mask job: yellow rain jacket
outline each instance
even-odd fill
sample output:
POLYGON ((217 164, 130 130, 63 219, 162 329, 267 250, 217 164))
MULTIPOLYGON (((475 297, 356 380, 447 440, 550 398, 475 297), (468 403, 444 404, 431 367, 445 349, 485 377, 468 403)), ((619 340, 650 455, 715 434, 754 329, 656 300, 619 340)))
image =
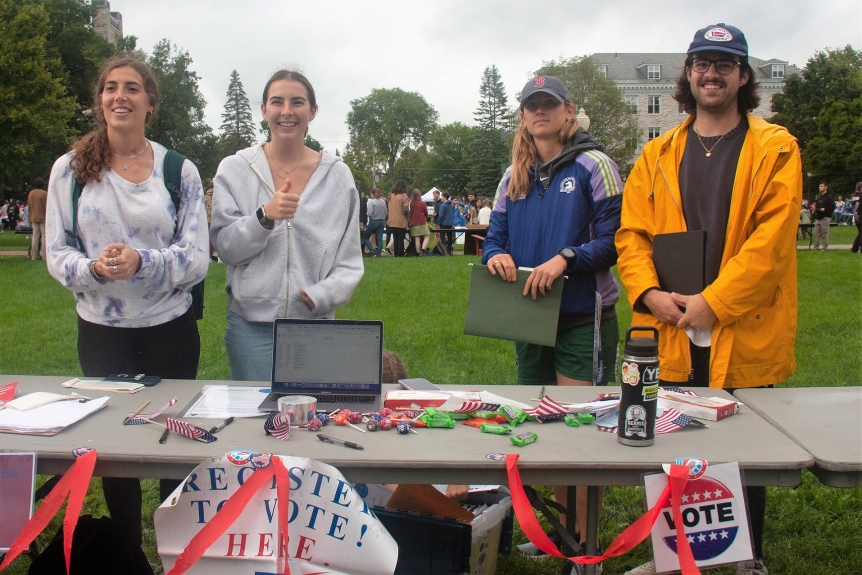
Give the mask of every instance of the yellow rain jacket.
MULTIPOLYGON (((742 388, 769 385, 786 380, 796 369, 794 350, 797 325, 797 277, 796 236, 802 190, 802 164, 796 140, 785 129, 748 114, 749 126, 740 155, 734 183, 724 250, 718 278, 701 293, 719 320, 711 329, 710 386, 718 388, 742 388)), ((626 182, 623 198, 621 225, 615 236, 619 274, 633 308, 647 289, 660 286, 652 260, 652 239, 656 234, 687 231, 678 179, 678 173, 692 116, 680 125, 648 143, 626 182)), ((687 382, 691 366, 689 340, 684 330, 661 322, 640 304, 633 315, 632 325, 655 326, 659 331, 660 377, 664 381, 687 382)))

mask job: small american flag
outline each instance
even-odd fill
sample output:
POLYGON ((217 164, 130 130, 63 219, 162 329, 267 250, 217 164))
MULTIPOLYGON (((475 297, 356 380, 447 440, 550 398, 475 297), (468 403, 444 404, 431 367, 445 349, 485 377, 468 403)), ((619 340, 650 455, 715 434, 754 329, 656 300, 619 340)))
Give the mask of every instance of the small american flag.
POLYGON ((535 417, 564 415, 568 410, 545 394, 538 405, 534 408, 530 408, 523 410, 528 414, 535 417))
POLYGON ((451 409, 446 411, 458 413, 469 413, 475 411, 495 411, 501 406, 497 404, 475 401, 464 401, 462 405, 455 409, 451 409))
POLYGON ((193 439, 202 440, 208 443, 214 442, 218 439, 208 431, 192 424, 168 417, 165 421, 168 429, 183 436, 193 439))
POLYGON ((264 428, 267 434, 272 435, 281 440, 285 440, 289 439, 291 429, 290 424, 290 420, 287 414, 279 412, 271 412, 264 424, 264 428))
POLYGON ((655 433, 659 434, 671 433, 685 427, 691 423, 692 419, 690 416, 683 414, 675 409, 668 409, 656 420, 655 433))
POLYGON ((151 420, 165 412, 170 407, 178 402, 178 398, 175 397, 167 402, 162 408, 155 412, 147 414, 137 414, 133 412, 128 414, 127 415, 123 423, 125 425, 139 425, 148 423, 147 420, 151 420))

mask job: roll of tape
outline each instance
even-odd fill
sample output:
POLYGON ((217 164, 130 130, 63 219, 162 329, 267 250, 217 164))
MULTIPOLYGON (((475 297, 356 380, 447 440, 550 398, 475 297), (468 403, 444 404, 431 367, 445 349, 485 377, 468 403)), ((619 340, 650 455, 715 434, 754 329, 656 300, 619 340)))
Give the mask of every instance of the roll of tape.
POLYGON ((283 396, 278 399, 278 408, 279 412, 287 414, 290 420, 291 424, 301 427, 306 427, 311 420, 316 417, 316 399, 308 396, 283 396))

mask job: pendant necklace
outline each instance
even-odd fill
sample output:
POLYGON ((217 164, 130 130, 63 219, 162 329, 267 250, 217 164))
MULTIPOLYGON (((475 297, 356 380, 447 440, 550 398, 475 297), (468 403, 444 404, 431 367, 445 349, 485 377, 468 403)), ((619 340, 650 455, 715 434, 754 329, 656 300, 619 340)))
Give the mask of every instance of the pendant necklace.
MULTIPOLYGON (((146 150, 148 146, 148 142, 149 141, 145 140, 145 145, 140 151, 129 156, 122 156, 118 154, 112 153, 112 157, 119 159, 131 159, 133 160, 142 155, 146 150)), ((128 170, 134 162, 132 162, 129 164, 124 164, 121 160, 121 164, 124 171, 128 170)))
POLYGON ((275 157, 271 155, 267 152, 268 144, 264 148, 265 153, 270 160, 280 169, 284 172, 284 176, 276 172, 275 175, 282 179, 286 181, 289 174, 296 170, 301 163, 304 156, 304 149, 303 152, 303 157, 300 158, 292 169, 286 170, 273 158, 275 157))
POLYGON ((713 151, 718 144, 723 139, 726 134, 724 134, 713 144, 711 148, 707 148, 703 142, 698 132, 692 128, 696 135, 701 145, 705 151, 705 156, 710 157, 713 151))

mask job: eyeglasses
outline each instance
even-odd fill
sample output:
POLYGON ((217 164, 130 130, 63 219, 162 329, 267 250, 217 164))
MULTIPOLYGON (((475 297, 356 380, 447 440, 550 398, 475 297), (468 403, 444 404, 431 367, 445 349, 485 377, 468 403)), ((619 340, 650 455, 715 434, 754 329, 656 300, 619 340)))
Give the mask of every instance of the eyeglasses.
POLYGON ((536 112, 541 108, 547 112, 553 110, 562 103, 558 100, 554 98, 547 98, 543 99, 531 99, 522 105, 522 107, 532 113, 536 112))
POLYGON ((693 59, 691 67, 693 71, 700 73, 704 73, 708 71, 710 67, 714 64, 717 72, 723 75, 728 75, 732 73, 737 65, 741 66, 741 62, 730 60, 720 60, 698 59, 693 59))

